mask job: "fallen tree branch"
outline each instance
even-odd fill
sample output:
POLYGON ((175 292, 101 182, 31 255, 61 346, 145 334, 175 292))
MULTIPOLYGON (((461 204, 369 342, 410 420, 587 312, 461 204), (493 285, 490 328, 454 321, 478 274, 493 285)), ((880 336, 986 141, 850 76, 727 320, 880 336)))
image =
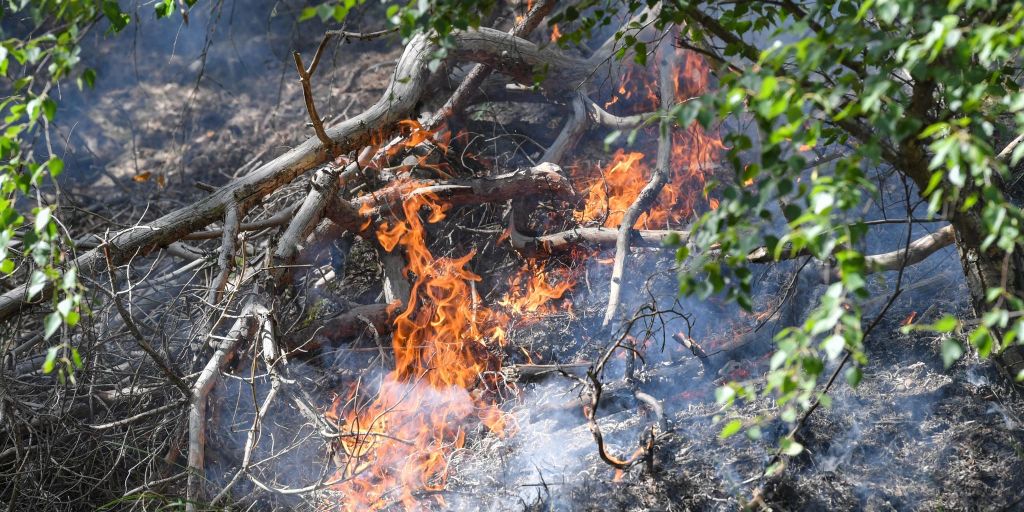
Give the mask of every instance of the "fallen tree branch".
MULTIPOLYGON (((661 123, 656 161, 650 180, 624 214, 616 242, 616 248, 610 285, 608 304, 602 324, 604 328, 609 328, 618 312, 621 295, 621 289, 626 257, 630 247, 630 232, 641 215, 648 210, 670 178, 670 163, 672 148, 671 121, 665 120, 661 123)), ((661 59, 659 67, 660 103, 663 108, 667 107, 675 96, 675 53, 671 45, 671 39, 666 33, 660 44, 661 59)))
MULTIPOLYGON (((547 254, 554 254, 567 251, 577 247, 607 248, 616 246, 619 230, 601 227, 577 228, 552 234, 537 236, 522 235, 511 221, 508 230, 509 240, 513 247, 525 255, 532 256, 547 254)), ((631 247, 665 247, 665 240, 674 234, 684 239, 688 237, 688 231, 676 232, 668 230, 629 230, 630 242, 631 247)))
POLYGON ((363 231, 367 223, 401 210, 401 205, 415 196, 422 195, 433 196, 452 207, 505 201, 525 195, 545 195, 557 197, 569 197, 573 195, 573 190, 567 178, 563 176, 559 167, 553 164, 544 163, 534 167, 492 177, 483 177, 437 181, 399 182, 377 192, 363 196, 351 202, 339 198, 331 204, 325 214, 335 226, 335 233, 346 230, 363 231))
MULTIPOLYGON (((426 130, 431 130, 439 126, 442 121, 449 118, 456 112, 463 110, 486 79, 492 73, 493 68, 485 64, 478 64, 473 68, 447 101, 428 121, 425 125, 426 130)), ((552 0, 540 0, 512 30, 511 35, 521 38, 528 36, 533 31, 543 18, 549 14, 556 2, 552 0)))
POLYGON ((207 363, 193 386, 189 413, 188 474, 186 511, 194 511, 198 500, 202 499, 202 485, 205 478, 205 455, 206 399, 216 382, 223 367, 227 364, 238 345, 244 339, 253 339, 263 323, 258 317, 269 314, 265 307, 251 301, 244 308, 227 336, 222 339, 214 354, 207 363))
POLYGON ((955 241, 955 233, 952 225, 948 225, 934 232, 910 242, 906 247, 887 253, 865 256, 865 268, 868 273, 897 270, 914 265, 924 260, 942 248, 952 245, 955 241))
POLYGON ((395 302, 388 304, 373 304, 354 307, 348 311, 285 335, 282 340, 282 345, 291 350, 297 350, 310 351, 332 343, 337 340, 354 337, 363 332, 368 327, 365 319, 369 319, 372 326, 379 333, 387 333, 391 330, 394 320, 403 308, 400 302, 395 302))
POLYGON ((340 169, 333 166, 328 166, 316 172, 310 182, 310 187, 305 199, 279 240, 273 256, 273 267, 270 272, 280 293, 281 287, 289 281, 285 278, 298 250, 299 243, 307 237, 321 219, 325 207, 337 193, 339 186, 339 179, 340 169))
POLYGON ((236 241, 240 224, 239 220, 242 215, 237 204, 232 203, 226 207, 222 243, 218 259, 218 273, 212 284, 207 300, 211 304, 218 304, 221 299, 222 293, 227 283, 231 270, 234 265, 234 258, 236 241))
POLYGON ((572 115, 566 122, 555 141, 551 144, 542 157, 542 161, 560 164, 565 155, 576 145, 585 132, 589 124, 586 103, 588 101, 582 92, 578 92, 573 97, 572 104, 572 115))

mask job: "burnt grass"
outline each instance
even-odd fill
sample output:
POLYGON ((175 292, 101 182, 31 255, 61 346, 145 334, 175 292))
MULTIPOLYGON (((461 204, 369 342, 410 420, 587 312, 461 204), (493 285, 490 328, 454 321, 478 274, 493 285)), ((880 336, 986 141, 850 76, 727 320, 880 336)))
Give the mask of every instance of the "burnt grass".
MULTIPOLYGON (((968 316, 964 304, 943 299, 967 295, 955 280, 920 290, 913 299, 897 301, 866 343, 869 360, 859 387, 853 389, 840 378, 830 394, 833 403, 812 413, 796 438, 805 448, 802 454, 787 459, 785 469, 775 476, 761 477, 779 437, 789 431, 789 425, 774 419, 762 424, 763 438, 754 442, 741 435, 719 440, 720 425, 712 421, 718 409, 707 396, 714 384, 696 375, 688 380, 671 378, 675 386, 693 387, 674 396, 705 396, 703 400, 663 398, 672 431, 656 448, 653 474, 640 464, 617 482, 611 469, 598 459, 592 446, 579 478, 547 482, 532 498, 510 508, 537 510, 728 510, 759 507, 752 499, 757 496, 775 510, 1024 510, 1024 427, 1019 420, 1024 402, 990 361, 969 353, 946 370, 940 355, 941 339, 932 333, 900 333, 900 322, 917 307, 924 308, 939 300, 940 310, 968 316)), ((739 417, 747 423, 771 416, 774 405, 764 399, 734 407, 729 418, 739 417)), ((623 436, 621 446, 636 446, 635 437, 623 436)), ((696 374, 694 369, 681 364, 680 373, 696 374)), ((611 421, 605 425, 612 434, 619 424, 611 421)), ((635 416, 639 413, 622 412, 611 416, 635 416)))
MULTIPOLYGON (((1024 400, 992 362, 970 351, 948 368, 942 363, 940 335, 922 331, 902 332, 901 326, 912 313, 915 323, 929 324, 948 313, 970 321, 967 293, 951 252, 942 264, 908 271, 904 283, 910 289, 896 300, 864 343, 868 360, 860 385, 852 389, 840 375, 829 394, 832 402, 811 414, 795 438, 805 447, 799 456, 785 458, 784 470, 772 476, 763 476, 781 439, 793 425, 778 419, 778 407, 768 398, 739 404, 723 413, 714 400, 714 389, 729 377, 763 386, 774 331, 803 317, 820 287, 798 294, 756 337, 744 332, 744 322, 730 321, 727 306, 687 302, 694 339, 705 340, 713 363, 706 369, 690 354, 662 338, 681 329, 678 320, 635 334, 652 338, 637 368, 636 388, 658 398, 664 407, 669 432, 658 435, 652 469, 642 462, 620 477, 599 456, 580 409, 581 380, 558 375, 519 384, 519 398, 506 404, 519 430, 503 440, 482 432, 452 459, 446 506, 462 509, 523 510, 784 510, 1022 510, 1024 493, 1024 400), (750 424, 761 420, 761 438, 753 441, 742 434, 720 440, 718 415, 750 424)), ((567 328, 565 318, 552 318, 514 335, 511 342, 543 356, 544 363, 591 362, 605 344, 595 326, 601 316, 607 291, 578 284, 572 295, 574 316, 567 328)), ((625 392, 620 367, 607 372, 599 421, 609 452, 623 459, 635 450, 655 421, 651 412, 625 392)), ((894 283, 881 276, 871 284, 876 293, 864 311, 867 323, 880 312, 894 283)), ((638 275, 651 275, 672 266, 669 258, 641 254, 633 260, 638 275)), ((770 300, 791 270, 781 265, 761 273, 765 290, 760 298, 770 300)), ((658 303, 672 301, 674 274, 668 273, 652 286, 658 303)), ((608 279, 606 266, 585 263, 586 281, 600 283, 608 279)), ((836 366, 827 363, 818 389, 836 366)), ((639 293, 632 297, 631 309, 645 299, 639 293)), ((508 364, 518 349, 508 347, 508 364)), ((956 337, 967 348, 966 336, 956 337)))

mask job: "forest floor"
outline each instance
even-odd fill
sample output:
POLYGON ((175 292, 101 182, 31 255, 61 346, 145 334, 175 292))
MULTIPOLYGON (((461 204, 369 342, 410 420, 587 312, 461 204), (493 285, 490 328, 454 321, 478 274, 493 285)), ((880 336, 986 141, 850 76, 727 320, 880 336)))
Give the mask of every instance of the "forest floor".
MULTIPOLYGON (((714 389, 721 376, 706 376, 698 362, 674 345, 649 347, 649 363, 637 373, 641 388, 663 401, 669 433, 657 440, 652 473, 642 463, 621 477, 598 457, 580 407, 576 382, 556 375, 520 386, 519 397, 504 404, 516 422, 515 433, 504 439, 478 434, 454 458, 445 503, 452 507, 509 510, 737 510, 763 488, 762 500, 777 510, 1024 510, 1024 400, 1008 388, 992 364, 969 354, 948 369, 943 368, 939 337, 925 333, 901 334, 900 323, 914 312, 918 323, 932 321, 950 312, 969 319, 964 284, 949 253, 939 279, 898 300, 866 343, 870 361, 856 390, 840 379, 831 392, 832 404, 813 413, 797 437, 806 451, 789 461, 781 476, 761 477, 776 441, 788 428, 780 422, 768 422, 759 441, 737 436, 720 440, 714 389)), ((149 220, 203 196, 202 185, 220 186, 258 161, 269 160, 310 135, 299 87, 286 51, 294 46, 312 49, 319 37, 305 25, 300 30, 278 21, 252 20, 233 10, 210 13, 232 37, 216 42, 205 63, 191 59, 219 34, 190 27, 187 35, 170 32, 138 39, 142 53, 131 55, 131 65, 98 54, 85 56, 101 73, 96 92, 69 94, 58 128, 68 141, 69 169, 61 181, 68 204, 93 213, 76 219, 80 229, 92 231, 149 220), (175 55, 165 54, 169 39, 178 45, 175 55)), ((402 48, 374 42, 323 62, 316 82, 322 96, 320 110, 342 118, 369 106, 379 95, 402 48)), ((545 361, 563 363, 583 362, 596 353, 593 343, 566 331, 569 320, 551 318, 519 335, 518 346, 545 355, 545 361)), ((600 423, 613 449, 629 454, 651 420, 635 408, 622 406, 603 413, 600 423)), ((352 252, 344 294, 359 303, 380 294, 369 250, 352 252)), ((574 296, 575 315, 585 318, 602 310, 606 293, 574 296)), ((769 413, 772 404, 760 401, 738 405, 730 414, 748 424, 769 413)), ((729 368, 756 379, 765 369, 764 350, 729 368)), ((665 271, 673 263, 663 254, 650 254, 640 267, 665 271)), ((710 309, 694 317, 704 330, 717 321, 710 309)), ((593 282, 606 282, 605 270, 594 266, 593 282)), ((95 51, 114 51, 113 43, 97 40, 95 51)), ((306 182, 299 180, 289 193, 301 194, 306 182)), ((670 295, 675 286, 663 283, 659 289, 670 295)), ((159 271, 173 271, 175 263, 164 263, 159 271)), ((318 397, 325 408, 331 397, 318 397)), ((927 270, 909 277, 923 279, 927 270)))

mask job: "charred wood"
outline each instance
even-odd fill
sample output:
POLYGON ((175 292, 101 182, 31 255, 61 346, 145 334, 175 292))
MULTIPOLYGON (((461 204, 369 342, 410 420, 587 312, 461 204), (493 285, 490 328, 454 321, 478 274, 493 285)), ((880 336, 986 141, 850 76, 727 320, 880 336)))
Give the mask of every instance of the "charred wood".
POLYGON ((285 335, 282 340, 282 345, 290 350, 312 351, 320 347, 333 345, 341 340, 358 336, 371 327, 379 333, 389 333, 394 320, 401 311, 401 303, 394 302, 389 304, 374 304, 355 307, 348 311, 285 335))

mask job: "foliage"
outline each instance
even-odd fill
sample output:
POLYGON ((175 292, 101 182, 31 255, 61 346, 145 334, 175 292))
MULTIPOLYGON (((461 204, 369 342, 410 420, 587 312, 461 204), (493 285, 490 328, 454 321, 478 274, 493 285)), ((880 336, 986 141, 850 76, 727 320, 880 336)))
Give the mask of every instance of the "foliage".
MULTIPOLYGON (((456 29, 462 30, 473 27, 479 27, 485 16, 492 12, 496 4, 495 0, 451 0, 440 2, 432 2, 411 0, 406 3, 384 1, 380 2, 387 5, 385 13, 388 22, 397 27, 404 38, 410 37, 415 33, 429 30, 442 40, 456 29)), ((342 24, 353 8, 365 4, 366 0, 333 0, 303 9, 300 18, 300 22, 317 17, 326 22, 331 20, 342 24)))
MULTIPOLYGON (((757 145, 749 133, 733 132, 727 137, 728 155, 736 174, 733 184, 719 184, 724 201, 699 221, 693 246, 701 250, 681 279, 682 292, 704 296, 724 292, 749 309, 750 275, 746 255, 764 243, 778 258, 803 251, 819 260, 833 262, 841 279, 829 288, 803 324, 780 332, 765 388, 731 383, 722 401, 773 392, 785 420, 791 420, 814 403, 824 360, 835 361, 848 351, 858 366, 865 363, 860 301, 867 298, 867 270, 860 249, 868 229, 853 208, 877 193, 864 169, 893 168, 916 185, 932 216, 942 214, 963 231, 981 233, 980 250, 1009 263, 1020 252, 1022 212, 1003 192, 1010 170, 1024 155, 1024 146, 1018 146, 1008 159, 999 159, 992 141, 1014 139, 1024 124, 1024 94, 1018 87, 1020 47, 1024 36, 1024 3, 979 0, 919 3, 908 0, 848 1, 836 0, 809 3, 677 2, 660 11, 658 23, 679 25, 686 31, 682 40, 717 63, 718 86, 700 102, 676 110, 681 125, 697 120, 708 126, 740 116, 755 121, 757 145), (805 155, 812 148, 834 149, 844 143, 853 147, 829 168, 814 165, 805 155), (714 256, 705 251, 714 245, 722 249, 714 256), (726 43, 719 54, 715 40, 726 43)), ((1024 333, 1021 295, 1004 284, 987 288, 982 323, 967 337, 982 356, 1005 349, 1024 333)), ((963 354, 958 344, 948 337, 941 350, 947 366, 963 354)), ((948 333, 960 327, 952 316, 928 328, 948 333)), ((856 365, 845 374, 852 385, 861 379, 856 365)), ((722 434, 734 433, 736 423, 728 423, 722 434)), ((610 4, 594 3, 595 11, 609 8, 610 4)))
MULTIPOLYGON (((700 221, 697 247, 721 244, 723 260, 704 259, 701 267, 712 279, 683 276, 684 292, 705 294, 727 290, 747 306, 746 253, 763 242, 777 257, 805 250, 821 261, 834 261, 841 280, 830 287, 803 325, 781 332, 764 392, 774 392, 787 417, 810 406, 822 368, 820 350, 833 362, 848 350, 858 364, 864 364, 862 320, 858 300, 867 298, 865 256, 859 251, 868 229, 851 209, 876 192, 863 169, 894 168, 917 185, 931 215, 943 214, 949 219, 976 214, 981 221, 976 227, 966 221, 958 224, 984 233, 980 251, 1000 251, 1008 262, 1020 244, 1021 209, 1004 196, 1004 180, 1009 176, 1007 163, 997 158, 990 140, 1015 138, 1024 120, 1024 95, 1016 85, 1018 56, 1024 34, 1024 5, 1018 2, 970 2, 926 3, 885 0, 862 2, 836 1, 797 5, 789 1, 777 5, 740 3, 705 14, 698 3, 683 4, 665 16, 682 17, 693 41, 707 49, 712 34, 727 42, 722 61, 748 62, 730 70, 719 70, 719 87, 699 108, 716 112, 718 120, 742 114, 757 124, 760 145, 755 151, 748 135, 733 132, 728 143, 737 180, 723 191, 727 201, 700 221), (811 165, 802 153, 809 148, 830 147, 850 141, 854 149, 837 161, 831 171, 811 165), (765 226, 782 213, 786 228, 777 231, 765 226), (773 42, 764 48, 744 41, 760 35, 773 42), (782 203, 781 213, 769 206, 782 203), (814 168, 808 180, 804 169, 814 168)), ((1024 323, 1009 313, 1021 310, 1021 297, 1011 290, 993 286, 987 290, 988 311, 969 338, 983 357, 1014 342, 1024 323), (999 345, 992 333, 1004 333, 999 345)), ((942 352, 948 366, 963 352, 948 338, 942 352)), ((948 333, 959 326, 951 317, 930 328, 948 333)), ((1015 165, 1024 153, 1019 146, 1009 161, 1015 165)), ((860 380, 855 367, 846 374, 853 383, 860 380)), ((680 110, 681 123, 693 118, 694 113, 680 110)), ((748 385, 743 391, 750 396, 756 391, 748 385)))
MULTIPOLYGON (((116 33, 125 28, 131 19, 115 0, 13 0, 5 3, 3 15, 5 33, 0 33, 0 76, 4 84, 5 95, 0 102, 0 192, 0 270, 9 279, 20 279, 28 283, 28 298, 51 305, 52 311, 43 320, 44 335, 48 340, 64 326, 74 327, 88 310, 75 269, 68 266, 73 254, 71 241, 58 216, 57 198, 43 193, 41 187, 47 178, 56 178, 64 170, 64 162, 53 152, 49 130, 59 107, 50 94, 61 83, 73 78, 80 89, 93 87, 97 76, 91 68, 78 69, 81 38, 99 24, 105 25, 108 33, 116 33), (52 293, 43 293, 48 284, 54 284, 52 293)), ((73 370, 82 364, 77 349, 61 342, 49 350, 43 369, 48 373, 56 369, 58 378, 73 377, 73 370)), ((157 14, 161 14, 161 5, 169 1, 157 5, 157 14)))

